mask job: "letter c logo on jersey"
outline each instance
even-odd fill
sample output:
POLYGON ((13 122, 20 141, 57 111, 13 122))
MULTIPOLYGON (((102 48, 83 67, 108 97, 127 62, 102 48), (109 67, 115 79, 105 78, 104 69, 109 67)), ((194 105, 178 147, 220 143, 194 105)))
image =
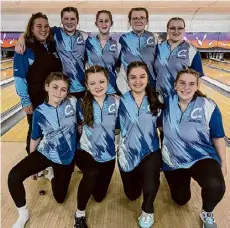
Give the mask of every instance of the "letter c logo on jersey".
POLYGON ((82 44, 84 41, 82 37, 78 37, 77 39, 77 43, 80 44, 82 44))
POLYGON ((178 52, 178 57, 181 58, 185 58, 186 56, 186 54, 187 50, 182 50, 178 52))
POLYGON ((116 51, 116 44, 112 44, 110 47, 110 51, 116 51))
POLYGON ((116 107, 115 109, 116 105, 115 104, 111 104, 108 109, 109 114, 114 114, 116 110, 116 107))
POLYGON ((152 36, 148 38, 147 41, 147 45, 152 46, 154 46, 154 36, 153 38, 152 36))
POLYGON ((71 116, 74 112, 71 105, 67 105, 65 108, 65 115, 67 116, 71 116))
POLYGON ((191 118, 193 119, 202 118, 202 116, 198 114, 202 111, 202 108, 197 108, 193 110, 191 114, 191 118))

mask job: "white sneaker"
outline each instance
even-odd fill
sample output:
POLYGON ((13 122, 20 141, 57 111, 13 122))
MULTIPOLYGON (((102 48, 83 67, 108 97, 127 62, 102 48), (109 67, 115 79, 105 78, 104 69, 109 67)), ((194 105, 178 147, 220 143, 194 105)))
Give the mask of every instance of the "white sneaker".
POLYGON ((152 213, 145 213, 143 210, 142 213, 140 217, 138 218, 139 222, 139 226, 142 228, 150 228, 154 223, 154 214, 152 213))
POLYGON ((217 225, 214 218, 213 213, 214 212, 206 212, 203 210, 202 210, 200 215, 201 219, 203 222, 203 228, 217 228, 217 225))
POLYGON ((13 228, 24 228, 26 224, 29 219, 29 212, 27 208, 27 206, 23 206, 23 207, 18 208, 17 207, 19 216, 16 222, 12 227, 13 228))

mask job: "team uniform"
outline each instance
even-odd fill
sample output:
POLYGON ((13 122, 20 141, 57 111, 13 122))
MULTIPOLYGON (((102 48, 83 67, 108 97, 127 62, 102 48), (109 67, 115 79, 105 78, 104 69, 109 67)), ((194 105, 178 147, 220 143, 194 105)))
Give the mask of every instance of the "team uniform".
POLYGON ((160 119, 160 110, 157 116, 153 116, 149 108, 148 98, 145 95, 139 109, 130 91, 129 91, 123 95, 120 100, 119 113, 120 131, 120 141, 118 155, 118 163, 124 187, 125 194, 129 199, 134 200, 138 198, 143 190, 143 196, 144 200, 142 206, 142 210, 147 213, 153 213, 153 203, 159 187, 160 181, 159 181, 161 162, 161 156, 159 148, 159 140, 157 132, 157 123, 160 119))
POLYGON ((198 96, 193 99, 188 105, 183 114, 178 104, 178 95, 176 94, 169 98, 166 110, 164 111, 163 118, 163 127, 164 137, 162 150, 163 164, 163 169, 170 188, 173 200, 181 204, 189 200, 191 192, 190 191, 190 181, 191 177, 195 179, 202 188, 203 208, 206 212, 211 212, 223 196, 225 187, 223 176, 221 171, 220 160, 213 143, 212 138, 224 138, 224 133, 221 114, 216 104, 210 99, 198 96))
MULTIPOLYGON (((18 95, 19 95, 22 107, 33 105, 34 110, 38 105, 42 104, 47 96, 44 89, 44 85, 46 78, 51 72, 55 72, 62 71, 62 67, 61 62, 57 54, 55 44, 54 42, 50 42, 45 45, 37 41, 33 43, 26 42, 27 49, 23 55, 15 53, 14 60, 14 78, 16 90, 18 95)), ((28 114, 27 117, 29 128, 27 136, 27 145, 26 149, 29 154, 29 148, 31 132, 32 122, 32 115, 28 114)))
POLYGON ((98 36, 92 36, 94 37, 89 37, 86 41, 86 50, 87 60, 89 67, 95 65, 99 65, 103 67, 108 71, 109 79, 109 83, 108 87, 107 94, 113 94, 119 92, 116 81, 117 77, 116 71, 116 67, 120 67, 116 64, 118 64, 119 55, 120 51, 120 44, 115 40, 111 37, 108 40, 106 44, 103 49, 98 38, 98 36))
POLYGON ((83 177, 79 185, 78 192, 78 209, 83 211, 86 207, 88 201, 91 195, 93 195, 96 201, 101 202, 105 196, 114 170, 115 164, 115 129, 118 111, 119 100, 113 96, 107 95, 104 101, 102 109, 96 101, 97 100, 93 100, 93 108, 94 124, 92 128, 84 123, 83 111, 81 105, 83 100, 79 100, 78 105, 78 123, 83 124, 82 133, 80 139, 80 150, 77 151, 76 158, 76 163, 83 173, 83 177))
POLYGON ((29 155, 20 162, 10 171, 9 175, 8 184, 11 195, 17 207, 22 207, 26 204, 25 191, 23 184, 23 182, 26 178, 43 170, 50 166, 53 167, 54 173, 54 177, 51 182, 54 198, 60 203, 64 201, 66 197, 72 173, 74 169, 74 156, 76 148, 76 128, 77 130, 76 121, 76 98, 67 98, 56 108, 45 102, 36 108, 33 115, 33 125, 31 138, 34 140, 41 139, 35 151, 29 155))
POLYGON ((120 37, 119 42, 121 45, 121 55, 120 53, 121 68, 118 79, 118 86, 121 92, 123 93, 128 92, 129 88, 127 84, 126 74, 127 68, 130 63, 134 61, 140 61, 146 63, 148 67, 149 73, 149 80, 154 89, 156 85, 156 79, 155 74, 153 69, 153 65, 155 60, 156 44, 157 44, 156 39, 153 33, 148 31, 144 31, 140 36, 133 31, 131 31, 131 32, 124 34, 120 37))
POLYGON ((156 72, 156 89, 160 92, 164 99, 169 99, 167 98, 175 93, 174 86, 174 82, 179 71, 190 67, 200 73, 200 77, 204 75, 203 73, 201 57, 199 51, 192 45, 184 41, 176 47, 171 52, 171 47, 168 41, 164 41, 164 42, 158 45, 156 53, 156 59, 154 64, 154 68, 156 72))
POLYGON ((87 34, 81 31, 76 31, 76 33, 72 36, 70 36, 64 32, 63 28, 57 27, 53 27, 52 32, 54 36, 54 40, 56 41, 57 51, 59 55, 62 62, 63 68, 63 73, 70 77, 71 81, 70 91, 74 96, 78 97, 79 94, 84 94, 85 88, 84 76, 85 68, 85 48, 86 40, 88 36, 87 34))

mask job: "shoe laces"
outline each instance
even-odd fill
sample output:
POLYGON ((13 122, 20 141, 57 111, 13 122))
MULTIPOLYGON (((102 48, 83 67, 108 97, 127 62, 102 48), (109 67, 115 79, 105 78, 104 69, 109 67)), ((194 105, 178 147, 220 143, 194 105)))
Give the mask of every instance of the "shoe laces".
POLYGON ((149 223, 152 219, 153 221, 153 214, 143 213, 145 212, 143 212, 140 218, 144 223, 149 223))
POLYGON ((214 217, 212 212, 203 212, 203 218, 206 223, 210 224, 214 224, 215 222, 214 217))

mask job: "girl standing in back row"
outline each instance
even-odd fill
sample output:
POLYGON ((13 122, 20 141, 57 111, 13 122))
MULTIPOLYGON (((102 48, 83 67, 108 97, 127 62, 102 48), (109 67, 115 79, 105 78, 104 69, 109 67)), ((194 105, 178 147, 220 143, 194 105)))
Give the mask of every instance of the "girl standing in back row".
POLYGON ((88 64, 89 66, 98 65, 104 67, 108 72, 109 79, 109 83, 108 87, 107 94, 120 94, 117 85, 116 81, 117 77, 116 71, 120 67, 117 65, 120 51, 120 44, 115 40, 111 37, 109 33, 112 25, 113 25, 113 21, 111 12, 106 10, 97 11, 95 24, 100 32, 97 35, 92 37, 88 37, 86 44, 86 51, 88 64))

